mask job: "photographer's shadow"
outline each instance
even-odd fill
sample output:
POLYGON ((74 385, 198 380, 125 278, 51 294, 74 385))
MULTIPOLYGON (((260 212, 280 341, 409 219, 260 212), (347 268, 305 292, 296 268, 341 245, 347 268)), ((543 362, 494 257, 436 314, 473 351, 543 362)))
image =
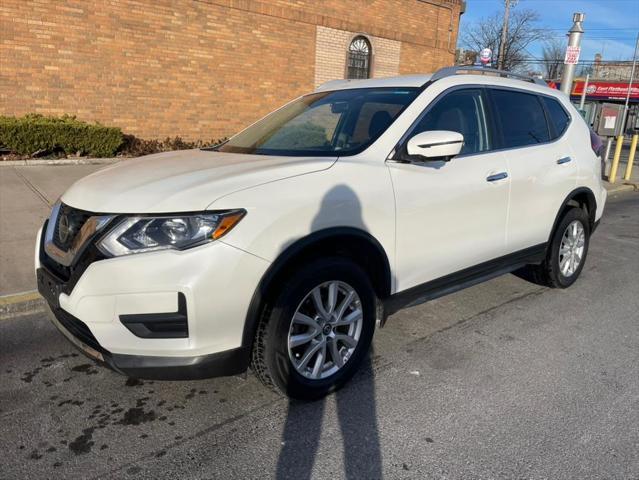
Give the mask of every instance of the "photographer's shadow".
MULTIPOLYGON (((344 477, 348 479, 380 479, 382 475, 382 467, 379 435, 377 425, 374 377, 371 365, 372 349, 361 369, 350 383, 334 395, 338 420, 342 437, 342 442, 337 438, 331 438, 324 442, 320 458, 333 457, 329 462, 338 462, 341 456, 344 460, 344 477), (338 449, 343 446, 341 454, 338 449)), ((276 479, 302 480, 311 478, 315 460, 320 450, 320 440, 326 404, 333 396, 318 401, 306 403, 289 400, 288 412, 282 438, 282 447, 278 459, 276 479)))
MULTIPOLYGON (((276 475, 277 479, 290 479, 299 480, 311 478, 313 469, 318 452, 321 452, 321 458, 332 467, 343 458, 344 464, 344 477, 350 479, 378 479, 382 477, 382 465, 380 443, 377 423, 374 374, 371 361, 373 353, 371 349, 353 379, 342 389, 327 398, 309 403, 290 401, 282 439, 282 447, 279 455, 276 475), (334 398, 336 405, 336 411, 342 438, 341 443, 338 438, 325 439, 321 446, 322 426, 325 412, 332 411, 325 404, 334 398), (341 445, 343 450, 339 451, 341 445)), ((362 216, 360 201, 354 191, 346 185, 338 185, 325 194, 319 211, 316 215, 311 226, 313 232, 336 226, 341 226, 340 221, 347 218, 348 227, 354 227, 366 231, 362 216)))

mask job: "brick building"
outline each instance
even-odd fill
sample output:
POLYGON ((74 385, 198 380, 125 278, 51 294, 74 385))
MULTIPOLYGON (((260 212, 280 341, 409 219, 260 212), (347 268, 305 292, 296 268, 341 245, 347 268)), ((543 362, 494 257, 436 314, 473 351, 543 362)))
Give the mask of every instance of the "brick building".
POLYGON ((1 0, 0 5, 0 115, 20 115, 31 112, 53 115, 72 114, 83 120, 118 126, 124 131, 147 139, 179 135, 187 139, 208 139, 230 135, 285 102, 327 80, 348 77, 378 77, 433 71, 439 67, 453 64, 462 0, 73 0, 1 0))

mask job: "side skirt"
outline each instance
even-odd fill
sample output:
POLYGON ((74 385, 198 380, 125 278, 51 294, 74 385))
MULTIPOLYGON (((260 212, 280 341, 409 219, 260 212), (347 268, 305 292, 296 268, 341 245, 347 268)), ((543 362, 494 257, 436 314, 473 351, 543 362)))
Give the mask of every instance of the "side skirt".
POLYGON ((439 278, 394 294, 384 300, 384 313, 382 326, 387 317, 404 308, 414 306, 475 285, 518 269, 528 264, 538 264, 545 259, 547 243, 544 243, 521 250, 439 278))

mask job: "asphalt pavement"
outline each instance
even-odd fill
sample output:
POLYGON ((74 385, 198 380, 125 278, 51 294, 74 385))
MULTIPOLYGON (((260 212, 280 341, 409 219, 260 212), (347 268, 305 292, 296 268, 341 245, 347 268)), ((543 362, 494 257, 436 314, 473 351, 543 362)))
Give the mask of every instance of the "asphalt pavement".
POLYGON ((41 314, 0 321, 0 478, 133 478, 137 479, 358 478, 574 478, 639 479, 639 194, 627 193, 610 199, 603 222, 592 240, 586 267, 574 286, 566 290, 546 289, 511 274, 394 315, 375 336, 373 353, 367 367, 345 389, 317 403, 292 403, 264 389, 252 375, 192 382, 133 381, 95 365, 76 352, 41 314))

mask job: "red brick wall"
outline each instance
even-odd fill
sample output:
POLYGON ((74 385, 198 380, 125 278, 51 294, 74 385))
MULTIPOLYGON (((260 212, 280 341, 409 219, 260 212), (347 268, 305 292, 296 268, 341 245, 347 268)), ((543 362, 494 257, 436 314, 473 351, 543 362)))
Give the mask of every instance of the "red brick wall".
POLYGON ((291 98, 314 89, 316 25, 368 34, 401 42, 400 73, 426 72, 453 62, 459 15, 459 0, 439 0, 447 9, 416 0, 125 0, 0 0, 0 115, 20 115, 31 112, 56 115, 71 114, 81 119, 119 126, 126 132, 146 138, 158 138, 179 135, 187 139, 207 139, 230 135, 291 98))

